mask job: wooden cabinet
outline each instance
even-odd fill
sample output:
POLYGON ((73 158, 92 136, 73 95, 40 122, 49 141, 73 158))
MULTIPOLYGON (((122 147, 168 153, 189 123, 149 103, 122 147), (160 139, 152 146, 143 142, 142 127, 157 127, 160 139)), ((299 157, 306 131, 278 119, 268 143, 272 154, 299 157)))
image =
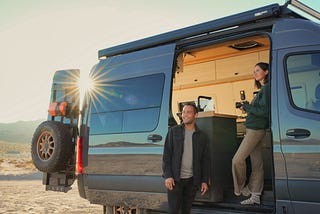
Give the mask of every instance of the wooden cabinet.
POLYGON ((216 75, 217 79, 224 79, 237 77, 241 76, 252 75, 253 71, 253 68, 256 63, 259 62, 259 57, 258 53, 250 53, 252 54, 241 55, 239 56, 222 59, 216 61, 216 75))
POLYGON ((201 83, 215 80, 215 61, 207 61, 209 62, 198 63, 200 64, 187 65, 183 67, 182 71, 181 71, 175 75, 175 81, 176 85, 183 85, 188 84, 201 83))
MULTIPOLYGON (((197 117, 196 123, 200 129, 204 131, 207 135, 209 139, 209 145, 211 160, 211 181, 214 185, 210 186, 210 193, 208 199, 202 199, 203 200, 208 200, 212 202, 223 201, 223 194, 225 189, 232 187, 233 183, 232 176, 232 169, 231 167, 233 155, 235 154, 237 148, 236 123, 236 116, 231 115, 217 114, 213 112, 199 112, 198 119, 197 117)), ((201 200, 199 196, 198 200, 201 200)))

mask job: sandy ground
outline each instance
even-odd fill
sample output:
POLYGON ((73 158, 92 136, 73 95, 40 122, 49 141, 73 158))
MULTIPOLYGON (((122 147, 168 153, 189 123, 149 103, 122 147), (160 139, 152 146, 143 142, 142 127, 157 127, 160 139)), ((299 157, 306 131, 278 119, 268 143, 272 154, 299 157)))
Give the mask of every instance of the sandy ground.
POLYGON ((34 214, 43 213, 102 213, 102 206, 98 205, 91 204, 86 200, 81 198, 78 193, 76 185, 73 185, 73 189, 66 193, 47 191, 44 190, 44 186, 41 184, 41 180, 2 180, 0 183, 0 213, 36 213, 34 214))
POLYGON ((47 214, 52 213, 102 213, 103 209, 101 205, 90 204, 88 201, 80 197, 78 193, 76 182, 68 193, 45 191, 45 186, 42 185, 41 174, 33 166, 30 155, 30 147, 26 145, 0 142, 0 214, 15 213, 43 213, 47 214))

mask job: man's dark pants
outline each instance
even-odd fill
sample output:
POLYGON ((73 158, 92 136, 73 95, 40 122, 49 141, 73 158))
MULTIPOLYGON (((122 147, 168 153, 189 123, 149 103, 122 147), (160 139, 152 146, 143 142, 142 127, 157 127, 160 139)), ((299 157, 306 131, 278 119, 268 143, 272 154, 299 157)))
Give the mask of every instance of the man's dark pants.
POLYGON ((195 197, 197 189, 193 184, 193 180, 194 179, 191 178, 187 179, 182 179, 179 181, 175 181, 175 185, 173 189, 174 190, 168 190, 167 192, 169 209, 168 210, 168 214, 179 214, 179 210, 181 209, 181 214, 187 214, 191 213, 191 211, 192 203, 195 197))

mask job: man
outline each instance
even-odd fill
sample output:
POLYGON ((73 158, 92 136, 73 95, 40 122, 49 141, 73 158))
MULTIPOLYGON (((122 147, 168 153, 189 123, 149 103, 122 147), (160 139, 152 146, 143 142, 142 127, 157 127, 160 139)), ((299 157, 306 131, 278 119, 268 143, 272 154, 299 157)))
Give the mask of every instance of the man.
POLYGON ((187 104, 183 107, 182 116, 183 124, 175 126, 169 129, 164 146, 163 161, 163 175, 165 179, 165 185, 167 189, 168 205, 169 207, 168 214, 178 214, 180 209, 182 214, 187 214, 191 212, 192 203, 195 197, 197 189, 200 187, 201 195, 204 195, 208 191, 209 173, 209 166, 210 162, 209 155, 209 150, 207 136, 196 126, 195 121, 198 112, 197 107, 193 104, 187 104))

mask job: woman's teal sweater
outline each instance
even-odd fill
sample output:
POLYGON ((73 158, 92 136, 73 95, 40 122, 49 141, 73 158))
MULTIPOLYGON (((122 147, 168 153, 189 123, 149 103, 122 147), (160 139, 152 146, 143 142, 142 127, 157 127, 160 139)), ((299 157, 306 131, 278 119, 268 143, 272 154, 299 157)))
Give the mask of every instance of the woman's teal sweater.
POLYGON ((261 87, 260 91, 256 95, 250 104, 248 103, 244 103, 243 106, 244 110, 247 112, 246 123, 245 121, 246 128, 257 130, 261 129, 265 129, 269 128, 269 115, 270 107, 269 103, 270 99, 270 88, 269 83, 266 83, 265 85, 261 87))

